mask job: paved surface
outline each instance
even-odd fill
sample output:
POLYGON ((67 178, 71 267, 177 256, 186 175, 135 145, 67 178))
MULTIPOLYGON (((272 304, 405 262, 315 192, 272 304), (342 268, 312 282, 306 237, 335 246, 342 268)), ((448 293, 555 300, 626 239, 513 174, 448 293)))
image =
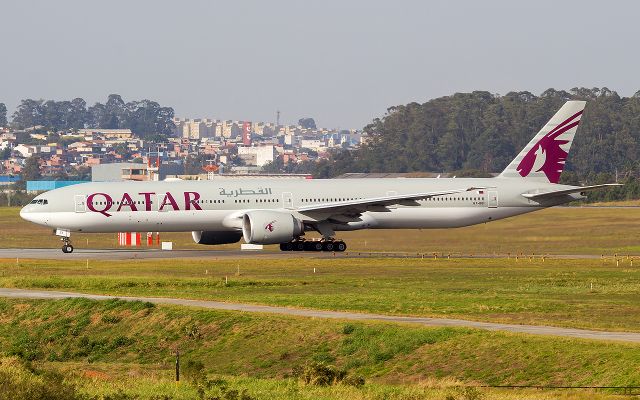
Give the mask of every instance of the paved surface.
MULTIPOLYGON (((194 258, 282 258, 356 258, 369 257, 374 258, 378 257, 397 258, 433 258, 432 253, 408 252, 360 252, 348 251, 344 253, 318 252, 291 252, 269 251, 211 250, 180 250, 164 251, 157 249, 76 249, 70 254, 65 254, 59 249, 15 249, 0 249, 0 258, 47 259, 65 260, 69 259, 116 260, 149 259, 194 258)), ((601 255, 547 255, 551 258, 598 259, 601 255)), ((472 258, 503 258, 507 255, 473 255, 472 258)), ((471 257, 468 255, 451 255, 452 258, 471 257)))
POLYGON ((545 326, 519 325, 471 321, 456 319, 392 316, 379 314, 327 311, 234 303, 213 301, 147 297, 122 297, 66 292, 0 288, 0 296, 16 298, 43 299, 87 298, 97 300, 105 300, 117 298, 130 301, 145 301, 160 304, 167 304, 208 308, 213 309, 276 314, 319 318, 365 321, 380 321, 411 324, 438 327, 461 327, 529 334, 559 336, 572 338, 640 343, 640 333, 596 331, 545 326))

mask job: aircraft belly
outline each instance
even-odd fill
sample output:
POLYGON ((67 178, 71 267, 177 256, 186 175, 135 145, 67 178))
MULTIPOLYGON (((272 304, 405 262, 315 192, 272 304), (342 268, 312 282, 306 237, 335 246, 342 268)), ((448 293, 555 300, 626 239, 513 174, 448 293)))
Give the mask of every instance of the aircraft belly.
POLYGON ((230 211, 214 210, 200 210, 198 211, 175 211, 159 212, 155 211, 143 212, 114 212, 108 217, 99 213, 90 212, 85 213, 65 212, 56 213, 50 216, 47 223, 51 228, 62 228, 74 231, 94 233, 107 232, 145 231, 162 232, 194 231, 207 230, 229 230, 222 225, 223 218, 228 215, 230 211))
POLYGON ((370 227, 376 229, 416 229, 439 228, 450 228, 468 226, 492 221, 526 213, 538 210, 541 208, 527 207, 506 207, 498 208, 468 207, 408 208, 393 209, 389 212, 380 213, 374 212, 367 213, 376 223, 370 227))

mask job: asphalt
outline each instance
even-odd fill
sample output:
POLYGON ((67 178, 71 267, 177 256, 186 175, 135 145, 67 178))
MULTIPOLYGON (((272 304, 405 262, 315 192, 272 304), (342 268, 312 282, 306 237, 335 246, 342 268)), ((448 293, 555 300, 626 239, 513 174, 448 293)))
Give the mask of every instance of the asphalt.
MULTIPOLYGON (((189 249, 165 251, 157 249, 80 249, 76 248, 73 253, 66 254, 57 248, 9 248, 0 250, 0 258, 44 259, 55 260, 83 260, 87 259, 96 260, 119 260, 197 258, 230 258, 234 259, 253 258, 279 259, 284 258, 377 258, 381 257, 392 258, 433 258, 433 253, 409 252, 371 252, 347 251, 343 253, 323 252, 285 252, 266 250, 259 251, 253 250, 213 250, 189 249)), ((545 255, 549 258, 598 259, 601 255, 568 254, 570 255, 545 255)), ((489 255, 465 255, 457 254, 450 257, 455 258, 506 258, 505 254, 489 255)))
POLYGON ((635 343, 640 343, 640 333, 600 331, 545 326, 521 325, 472 321, 457 319, 395 316, 376 314, 329 311, 258 305, 226 302, 169 298, 124 296, 126 297, 67 292, 17 289, 0 288, 0 296, 13 298, 36 299, 46 299, 51 300, 71 298, 84 298, 96 300, 107 300, 116 298, 129 301, 144 301, 159 304, 165 304, 223 310, 257 313, 264 313, 315 318, 360 321, 378 321, 434 327, 459 327, 537 335, 557 336, 561 337, 605 341, 617 341, 635 343))

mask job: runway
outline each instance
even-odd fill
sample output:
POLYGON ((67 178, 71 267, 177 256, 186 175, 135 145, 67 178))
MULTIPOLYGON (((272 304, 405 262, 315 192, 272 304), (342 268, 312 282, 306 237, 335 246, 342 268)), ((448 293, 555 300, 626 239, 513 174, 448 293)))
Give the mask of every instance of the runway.
MULTIPOLYGON (((347 251, 343 253, 323 252, 285 252, 268 250, 258 251, 252 250, 248 251, 234 250, 212 250, 188 249, 165 251, 157 249, 75 249, 73 253, 65 254, 60 249, 44 248, 9 248, 0 250, 0 259, 13 259, 17 258, 26 259, 71 260, 124 260, 147 259, 177 259, 186 258, 219 259, 230 258, 234 259, 249 258, 263 258, 267 259, 282 258, 379 258, 434 258, 433 253, 427 252, 377 252, 347 251)), ((546 255, 547 258, 580 259, 600 259, 599 255, 571 254, 567 255, 546 255)), ((452 254, 450 258, 507 258, 506 254, 479 254, 472 255, 452 254)), ((536 255, 538 259, 542 255, 536 255)))
POLYGON ((13 298, 54 300, 69 298, 84 298, 96 300, 107 300, 116 298, 129 301, 144 301, 159 304, 165 304, 223 310, 296 316, 315 318, 336 319, 358 321, 377 321, 408 324, 432 327, 459 327, 537 335, 557 336, 571 338, 605 341, 619 341, 633 343, 640 343, 640 333, 600 331, 545 326, 523 325, 483 322, 455 319, 394 316, 379 314, 327 311, 226 302, 169 298, 127 296, 123 297, 67 292, 0 288, 0 296, 13 298))

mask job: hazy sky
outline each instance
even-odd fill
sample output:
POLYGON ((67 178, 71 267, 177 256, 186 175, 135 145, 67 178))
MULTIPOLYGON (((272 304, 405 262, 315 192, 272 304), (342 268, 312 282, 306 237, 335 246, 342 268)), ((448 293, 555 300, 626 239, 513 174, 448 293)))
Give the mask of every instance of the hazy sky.
POLYGON ((119 93, 127 100, 150 98, 175 109, 177 116, 272 121, 279 108, 282 123, 291 123, 310 115, 322 127, 359 128, 383 114, 389 106, 415 101, 419 102, 460 91, 485 90, 502 94, 512 90, 528 90, 537 94, 550 87, 566 90, 576 86, 606 86, 627 97, 640 89, 640 2, 634 1, 394 1, 213 1, 55 0, 32 1, 2 0, 0 7, 0 99, 12 111, 22 98, 69 99, 82 96, 89 104, 105 100, 109 93, 119 93))

